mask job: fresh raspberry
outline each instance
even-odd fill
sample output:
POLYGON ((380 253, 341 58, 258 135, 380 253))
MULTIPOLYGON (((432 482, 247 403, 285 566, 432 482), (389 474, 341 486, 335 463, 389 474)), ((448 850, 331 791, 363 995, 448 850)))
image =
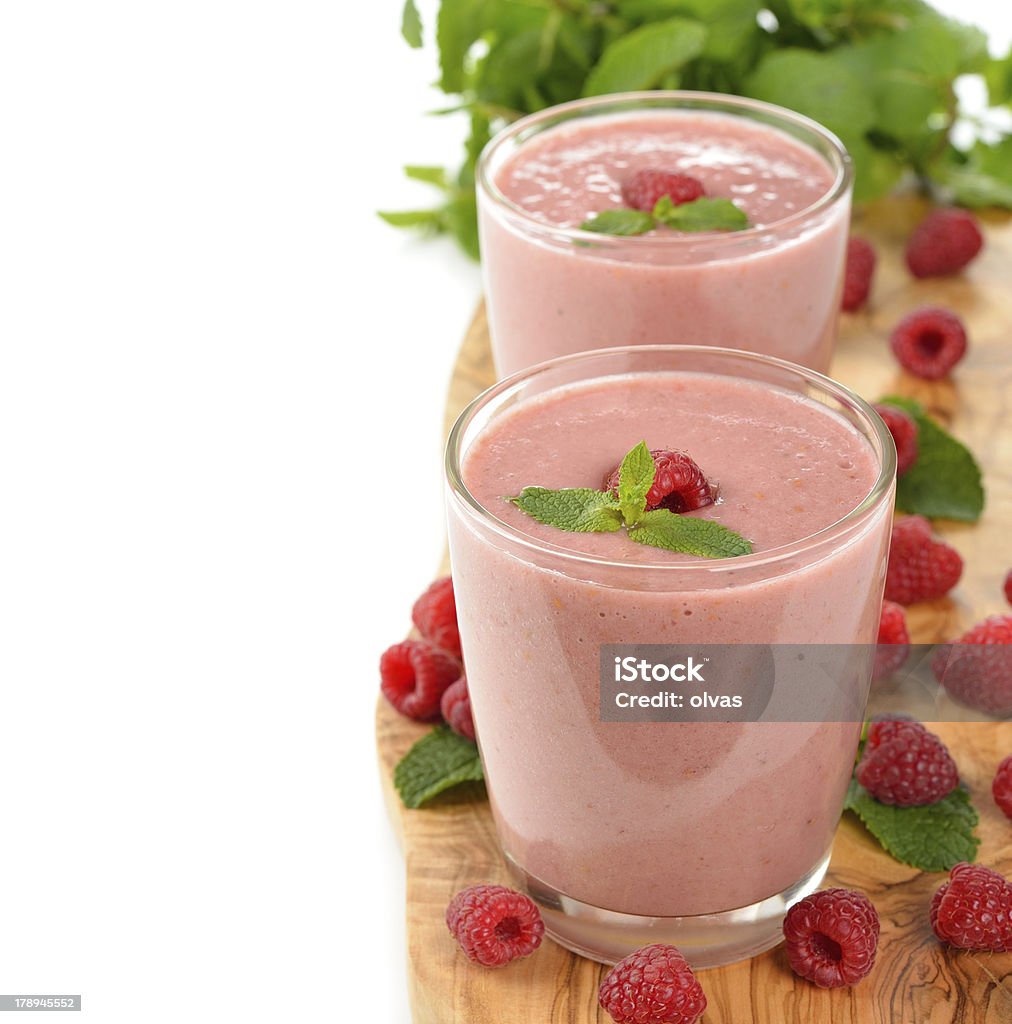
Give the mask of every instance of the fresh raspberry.
POLYGON ((1003 876, 988 868, 963 862, 952 868, 948 881, 942 884, 933 897, 930 910, 931 925, 936 937, 952 946, 963 949, 996 952, 1012 952, 1012 886, 1003 876))
POLYGON ((1012 716, 1012 615, 994 615, 977 624, 952 644, 939 645, 933 657, 932 668, 935 676, 953 698, 967 706, 997 717, 1012 716))
POLYGON ((880 618, 873 676, 876 680, 888 677, 905 663, 909 652, 910 640, 904 610, 902 606, 891 601, 883 601, 880 618))
POLYGON ((844 311, 855 311, 864 305, 868 297, 876 262, 876 252, 868 241, 861 237, 853 236, 849 239, 847 250, 843 293, 841 306, 844 311))
POLYGON ((959 778, 955 763, 942 741, 919 723, 892 719, 874 722, 870 725, 861 759, 856 770, 857 781, 876 799, 882 803, 900 807, 920 806, 935 803, 949 794, 958 786, 959 778))
POLYGON ((790 966, 795 973, 823 988, 832 988, 853 985, 866 976, 874 965, 880 929, 879 916, 871 901, 861 893, 840 888, 834 888, 812 894, 791 907, 786 916, 783 927, 790 966))
POLYGON ((448 904, 445 918, 449 930, 470 960, 487 967, 502 967, 517 958, 529 955, 540 945, 544 932, 544 925, 538 908, 529 897, 504 886, 487 884, 473 886, 457 893, 448 904))
POLYGON ((885 599, 906 605, 943 596, 954 587, 962 575, 963 561, 958 552, 946 543, 932 539, 930 523, 922 516, 906 516, 894 522, 885 585, 885 599))
POLYGON ((432 644, 459 658, 461 657, 461 647, 456 614, 454 591, 451 576, 436 579, 416 601, 412 609, 412 620, 421 635, 432 644))
POLYGON ((916 461, 918 454, 918 426, 910 415, 901 408, 886 404, 875 404, 874 408, 886 424, 893 438, 897 451, 897 476, 903 475, 916 461))
POLYGON ((461 676, 461 667, 459 662, 425 641, 407 640, 389 647, 382 655, 380 661, 381 691, 394 707, 402 714, 420 721, 437 721, 440 716, 440 704, 444 691, 461 676))
MULTIPOLYGON (((655 462, 655 478, 646 498, 648 510, 664 508, 676 513, 688 512, 714 503, 718 495, 718 487, 707 480, 696 463, 684 453, 660 449, 649 451, 655 462)), ((605 477, 604 490, 617 492, 620 470, 619 465, 605 477)))
POLYGON ((999 765, 992 783, 992 794, 996 804, 1008 818, 1012 821, 1012 755, 1008 755, 999 765))
POLYGON ((662 195, 669 196, 673 204, 678 205, 698 199, 706 193, 700 180, 688 175, 651 169, 638 171, 622 184, 622 197, 631 208, 651 212, 662 195))
POLYGON ((1012 570, 1010 570, 1006 576, 1003 588, 1006 599, 1012 605, 1012 570))
POLYGON ((916 228, 908 241, 906 249, 906 262, 912 274, 918 278, 922 278, 952 274, 962 269, 978 254, 983 245, 983 237, 977 221, 973 215, 962 209, 949 208, 932 211, 916 228))
POLYGON ((707 1000, 686 959, 675 946, 662 944, 651 944, 638 949, 621 960, 605 975, 599 990, 599 1003, 617 1024, 693 1024, 706 1010, 707 1000))
POLYGON ((904 317, 893 330, 890 337, 891 348, 901 366, 913 375, 926 380, 938 380, 944 378, 963 357, 967 348, 967 335, 961 319, 950 311, 939 307, 925 307, 904 317))
POLYGON ((465 676, 461 676, 444 691, 441 701, 441 715, 453 731, 470 740, 475 740, 475 731, 471 709, 471 704, 465 676))

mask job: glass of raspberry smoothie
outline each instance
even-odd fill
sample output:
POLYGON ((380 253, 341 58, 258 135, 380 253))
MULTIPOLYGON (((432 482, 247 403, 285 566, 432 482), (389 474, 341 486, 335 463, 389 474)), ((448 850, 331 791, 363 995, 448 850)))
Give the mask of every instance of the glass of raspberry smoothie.
POLYGON ((477 175, 480 235, 488 317, 495 361, 500 377, 556 356, 615 345, 696 344, 732 347, 773 355, 826 372, 834 345, 849 222, 852 173, 848 155, 835 135, 801 115, 759 101, 697 92, 627 93, 568 103, 519 120, 494 138, 481 155, 477 175), (729 199, 747 214, 749 226, 742 230, 686 232, 662 226, 631 238, 580 230, 593 215, 637 202, 649 209, 653 199, 635 186, 645 172, 670 172, 693 180, 689 190, 674 196, 676 201, 704 196, 729 199))
MULTIPOLYGON (((603 722, 598 653, 603 644, 875 644, 894 498, 895 450, 883 422, 858 396, 816 372, 766 356, 702 346, 648 346, 601 350, 560 358, 506 379, 471 403, 452 430, 447 451, 449 541, 458 615, 477 732, 500 843, 511 871, 542 908, 551 936, 578 953, 609 963, 650 942, 674 942, 695 966, 713 966, 750 956, 779 942, 786 908, 818 886, 826 869, 859 737, 859 721, 603 722), (632 543, 624 532, 573 533, 536 521, 506 499, 528 486, 598 489, 625 454, 642 440, 652 449, 677 449, 693 459, 719 499, 686 515, 721 523, 752 541, 752 554, 710 559, 632 543)), ((868 676, 841 685, 856 687, 856 719, 862 716, 868 676)))

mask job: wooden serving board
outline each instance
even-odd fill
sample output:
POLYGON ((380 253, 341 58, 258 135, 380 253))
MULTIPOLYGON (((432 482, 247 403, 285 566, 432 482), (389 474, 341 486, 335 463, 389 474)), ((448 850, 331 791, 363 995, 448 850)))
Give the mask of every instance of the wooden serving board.
MULTIPOLYGON (((938 523, 938 530, 966 559, 965 575, 951 597, 911 608, 909 618, 914 642, 949 639, 986 615, 1007 610, 1000 587, 1012 558, 1012 219, 1004 215, 985 216, 987 249, 962 276, 916 283, 902 264, 902 244, 927 206, 911 197, 879 202, 855 220, 855 232, 870 238, 880 251, 869 311, 844 316, 832 375, 871 400, 891 392, 915 397, 972 449, 984 467, 988 506, 979 524, 938 523), (886 344, 890 327, 904 314, 927 303, 947 306, 965 317, 971 349, 949 382, 926 383, 899 372, 886 344)), ((746 962, 698 973, 709 1003, 703 1024, 1007 1024, 1012 1021, 1012 956, 955 952, 941 946, 932 934, 927 916, 931 895, 946 876, 922 873, 890 859, 848 814, 837 832, 827 883, 860 889, 874 901, 883 922, 878 961, 871 975, 853 989, 823 991, 793 975, 780 948, 746 962)), ((573 955, 547 939, 533 956, 494 972, 470 964, 458 951, 444 924, 445 907, 456 890, 480 882, 511 883, 498 850, 488 804, 481 793, 450 794, 423 810, 404 810, 390 782, 395 763, 427 729, 402 718, 380 699, 376 717, 377 745, 388 808, 403 845, 407 873, 406 900, 410 993, 415 1024, 608 1024, 610 1018, 597 1007, 597 990, 606 967, 573 955)), ((1012 751, 1012 724, 950 723, 934 727, 951 748, 981 816, 979 861, 1012 877, 1012 825, 994 806, 989 788, 997 762, 1012 751)), ((480 308, 461 348, 448 395, 447 429, 468 401, 494 381, 485 317, 480 308)))

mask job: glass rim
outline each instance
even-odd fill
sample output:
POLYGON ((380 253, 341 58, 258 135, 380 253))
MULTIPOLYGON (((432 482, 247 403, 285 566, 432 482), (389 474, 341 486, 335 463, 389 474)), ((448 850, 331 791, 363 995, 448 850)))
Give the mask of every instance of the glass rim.
POLYGON ((598 247, 637 246, 646 248, 697 245, 702 241, 718 246, 740 244, 777 230, 792 228, 833 207, 848 194, 853 180, 852 160, 841 140, 827 128, 811 118, 781 106, 741 96, 694 90, 653 90, 609 94, 561 103, 523 117, 501 129, 481 150, 476 168, 476 186, 495 206, 537 233, 576 243, 592 243, 598 247), (567 122, 582 114, 637 105, 667 107, 678 106, 730 113, 749 111, 766 115, 775 122, 771 126, 789 125, 802 129, 824 142, 835 159, 829 166, 835 177, 829 189, 806 207, 776 220, 735 231, 696 233, 671 232, 663 235, 615 236, 547 223, 512 201, 498 187, 491 172, 491 165, 500 150, 528 130, 554 121, 567 122))
MULTIPOLYGON (((891 433, 872 405, 851 389, 822 373, 776 357, 731 348, 701 345, 650 345, 642 346, 621 346, 585 351, 551 359, 512 374, 480 393, 461 411, 449 433, 444 454, 444 471, 453 495, 488 528, 501 537, 529 551, 557 558, 567 563, 632 573, 740 570, 777 564, 843 535, 875 512, 890 493, 896 476, 896 452, 891 433), (844 405, 856 409, 877 439, 881 453, 878 477, 862 501, 839 519, 813 533, 784 545, 747 555, 718 558, 688 557, 662 561, 617 561, 539 540, 501 519, 477 500, 464 482, 461 472, 461 445, 464 433, 477 414, 492 402, 519 390, 529 381, 552 370, 582 361, 631 354, 701 355, 771 367, 791 372, 844 405)), ((587 381, 616 375, 604 373, 586 377, 587 381)), ((633 370, 628 373, 664 371, 633 370)))

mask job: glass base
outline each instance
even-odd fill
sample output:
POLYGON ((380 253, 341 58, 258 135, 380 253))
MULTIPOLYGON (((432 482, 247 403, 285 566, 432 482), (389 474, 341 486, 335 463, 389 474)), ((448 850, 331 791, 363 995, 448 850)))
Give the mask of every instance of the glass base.
POLYGON ((782 922, 789 907, 817 889, 828 869, 829 853, 806 877, 784 891, 748 906, 718 913, 679 917, 650 917, 625 914, 595 907, 563 894, 522 869, 507 854, 506 863, 519 885, 539 906, 548 936, 574 953, 605 964, 613 964, 638 948, 653 943, 675 944, 695 970, 716 967, 750 958, 778 944, 783 939, 782 922))

